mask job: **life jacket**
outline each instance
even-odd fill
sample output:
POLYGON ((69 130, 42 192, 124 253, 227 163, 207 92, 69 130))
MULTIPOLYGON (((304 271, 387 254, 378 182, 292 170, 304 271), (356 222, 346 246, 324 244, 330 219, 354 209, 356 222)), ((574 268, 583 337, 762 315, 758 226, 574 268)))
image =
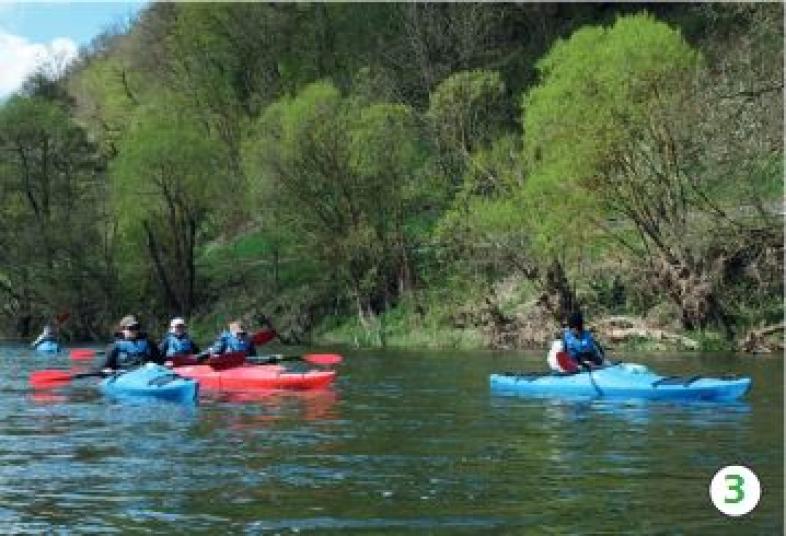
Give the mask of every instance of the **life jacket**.
POLYGON ((193 343, 188 336, 184 334, 181 338, 172 333, 168 333, 166 337, 167 344, 166 347, 166 357, 171 357, 177 355, 186 355, 194 353, 194 347, 193 343))
POLYGON ((244 352, 249 354, 253 348, 253 344, 249 338, 240 339, 227 330, 221 334, 219 343, 220 347, 220 353, 237 352, 244 352))
POLYGON ((129 368, 143 364, 152 356, 152 351, 147 336, 132 340, 128 339, 119 339, 114 343, 118 351, 117 358, 117 368, 129 368))
POLYGON ((590 333, 585 330, 580 333, 579 336, 574 335, 570 329, 566 329, 563 334, 564 347, 569 356, 575 360, 578 360, 579 356, 588 354, 593 356, 597 354, 597 350, 593 339, 590 333))

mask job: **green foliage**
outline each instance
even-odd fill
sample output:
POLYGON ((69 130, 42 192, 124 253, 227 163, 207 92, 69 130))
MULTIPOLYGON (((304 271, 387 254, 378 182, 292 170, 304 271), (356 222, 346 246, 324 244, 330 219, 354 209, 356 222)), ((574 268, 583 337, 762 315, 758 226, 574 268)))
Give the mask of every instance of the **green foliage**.
POLYGON ((112 170, 116 203, 122 224, 132 226, 144 217, 162 218, 169 208, 167 196, 177 198, 182 207, 190 216, 202 218, 209 207, 227 193, 222 190, 225 156, 221 147, 205 136, 198 122, 179 107, 176 100, 163 99, 159 102, 140 107, 135 113, 129 131, 120 144, 120 155, 113 161, 112 170), (182 110, 180 114, 169 114, 176 109, 182 110))
POLYGON ((220 318, 269 311, 304 331, 326 314, 339 317, 331 333, 375 344, 480 344, 476 331, 455 329, 455 313, 492 300, 506 314, 528 313, 534 302, 551 307, 573 292, 591 313, 647 314, 655 322, 679 319, 706 331, 716 324, 755 326, 780 319, 782 290, 783 102, 783 5, 664 4, 636 16, 637 4, 177 4, 153 3, 126 32, 107 32, 60 79, 32 76, 23 89, 28 96, 0 104, 0 288, 7 317, 31 320, 68 302, 83 334, 98 334, 123 308, 155 316, 199 310, 209 332, 220 318), (564 271, 568 281, 551 288, 548 275, 564 271), (105 181, 100 155, 110 160, 110 181, 105 181))
POLYGON ((269 107, 255 127, 253 140, 245 145, 244 154, 255 166, 247 170, 256 190, 272 201, 277 214, 287 210, 298 217, 275 218, 276 224, 291 225, 291 236, 300 235, 300 240, 324 263, 343 277, 349 292, 367 307, 386 293, 389 281, 400 268, 406 246, 405 221, 419 192, 415 177, 423 158, 423 148, 413 112, 403 105, 373 104, 365 106, 344 97, 330 83, 320 82, 308 86, 295 97, 280 100, 269 107))
POLYGON ((498 72, 489 71, 464 71, 452 75, 439 84, 431 95, 428 114, 442 142, 449 147, 469 152, 491 142, 498 134, 505 116, 505 86, 498 72))
MULTIPOLYGON (((83 130, 75 124, 61 104, 41 98, 16 96, 0 106, 0 152, 3 156, 0 165, 0 218, 4 222, 0 229, 0 289, 5 313, 44 321, 53 315, 76 306, 91 293, 110 291, 108 270, 98 255, 105 244, 100 233, 103 184, 102 169, 104 165, 83 130)), ((87 326, 75 326, 74 330, 83 329, 87 326)))
POLYGON ((523 102, 524 158, 533 171, 526 185, 526 196, 531 203, 525 210, 538 206, 549 207, 532 221, 541 248, 551 252, 567 244, 579 246, 592 238, 585 225, 564 225, 568 222, 595 221, 608 213, 610 201, 619 187, 607 178, 609 171, 628 151, 629 142, 643 139, 651 128, 659 128, 652 121, 654 111, 672 100, 681 98, 683 86, 690 83, 700 64, 700 56, 685 43, 679 32, 646 14, 619 18, 612 28, 590 27, 581 29, 566 40, 559 40, 546 57, 537 63, 542 82, 529 92, 523 102))
POLYGON ((105 154, 111 155, 115 152, 117 143, 130 123, 133 112, 137 104, 133 98, 129 85, 135 90, 144 84, 129 80, 134 78, 135 73, 127 68, 122 57, 109 56, 101 58, 95 58, 75 77, 69 81, 69 89, 74 96, 77 104, 75 114, 95 136, 105 154))
POLYGON ((378 331, 371 331, 354 316, 350 318, 341 318, 327 317, 315 331, 315 340, 323 344, 340 343, 369 348, 379 347, 469 349, 481 347, 484 341, 481 334, 477 329, 452 327, 446 318, 451 309, 443 303, 427 303, 417 307, 411 297, 407 297, 398 304, 396 308, 383 313, 380 317, 378 331))
MULTIPOLYGON (((174 313, 188 314, 194 305, 197 276, 194 259, 197 243, 202 236, 205 221, 215 214, 227 196, 225 173, 226 156, 223 146, 206 137, 199 122, 180 106, 181 113, 172 118, 164 113, 178 108, 178 100, 164 95, 159 102, 137 108, 128 132, 120 144, 120 155, 112 162, 113 203, 118 212, 121 236, 127 240, 130 258, 150 259, 151 277, 154 273, 161 286, 162 303, 174 313)), ((133 279, 138 271, 136 266, 128 276, 133 279)))

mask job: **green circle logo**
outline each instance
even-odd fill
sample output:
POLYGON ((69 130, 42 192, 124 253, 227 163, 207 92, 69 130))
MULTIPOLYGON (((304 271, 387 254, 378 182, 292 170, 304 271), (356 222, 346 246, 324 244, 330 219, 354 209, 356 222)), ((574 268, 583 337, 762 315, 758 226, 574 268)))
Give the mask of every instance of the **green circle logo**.
POLYGON ((711 500, 718 510, 729 516, 742 516, 752 511, 759 502, 761 495, 761 486, 757 475, 751 470, 745 466, 733 465, 724 467, 717 472, 711 481, 709 491, 711 500))

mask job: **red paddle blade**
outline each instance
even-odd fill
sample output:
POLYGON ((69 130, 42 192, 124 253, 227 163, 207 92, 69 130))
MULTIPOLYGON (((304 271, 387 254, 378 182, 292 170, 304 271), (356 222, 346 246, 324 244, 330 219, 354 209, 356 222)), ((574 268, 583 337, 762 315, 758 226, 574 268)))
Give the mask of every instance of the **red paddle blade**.
POLYGON ((70 318, 70 312, 66 311, 62 313, 61 313, 56 316, 56 320, 57 324, 62 324, 70 318))
POLYGON ((274 330, 263 329, 255 332, 251 338, 251 340, 255 346, 263 345, 269 342, 274 339, 277 335, 276 331, 274 330))
POLYGON ((312 364, 319 365, 335 365, 340 364, 343 360, 343 356, 336 354, 307 354, 302 357, 303 360, 312 364))
POLYGON ((245 364, 246 360, 246 354, 243 352, 230 352, 223 354, 210 356, 206 363, 211 366, 215 370, 222 370, 239 367, 245 364))
POLYGON ((579 369, 576 364, 569 356, 567 352, 563 351, 559 351, 556 355, 556 359, 559 366, 566 372, 574 372, 579 369))
POLYGON ((175 355, 167 360, 171 363, 173 367, 188 366, 199 364, 196 356, 192 355, 175 355))
POLYGON ((84 360, 93 359, 96 355, 96 351, 92 349, 71 349, 70 352, 70 358, 73 360, 84 360))
POLYGON ((30 385, 34 388, 44 388, 53 387, 72 381, 72 375, 66 371, 56 370, 43 370, 31 373, 29 380, 30 385))

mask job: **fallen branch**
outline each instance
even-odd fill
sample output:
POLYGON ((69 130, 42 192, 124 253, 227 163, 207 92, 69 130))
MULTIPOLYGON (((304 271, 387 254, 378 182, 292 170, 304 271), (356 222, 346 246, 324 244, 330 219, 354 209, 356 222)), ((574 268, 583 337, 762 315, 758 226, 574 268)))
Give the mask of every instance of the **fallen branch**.
POLYGON ((653 329, 641 327, 633 327, 631 328, 612 328, 604 331, 604 334, 610 342, 618 342, 633 338, 639 338, 655 340, 666 341, 678 344, 685 348, 693 350, 698 349, 699 343, 689 338, 660 329, 653 329))
POLYGON ((753 353, 770 353, 777 349, 782 351, 783 347, 783 334, 786 329, 786 322, 775 324, 758 329, 750 330, 746 335, 739 343, 740 350, 753 353), (768 336, 776 333, 782 334, 778 341, 768 343, 765 340, 768 336))

